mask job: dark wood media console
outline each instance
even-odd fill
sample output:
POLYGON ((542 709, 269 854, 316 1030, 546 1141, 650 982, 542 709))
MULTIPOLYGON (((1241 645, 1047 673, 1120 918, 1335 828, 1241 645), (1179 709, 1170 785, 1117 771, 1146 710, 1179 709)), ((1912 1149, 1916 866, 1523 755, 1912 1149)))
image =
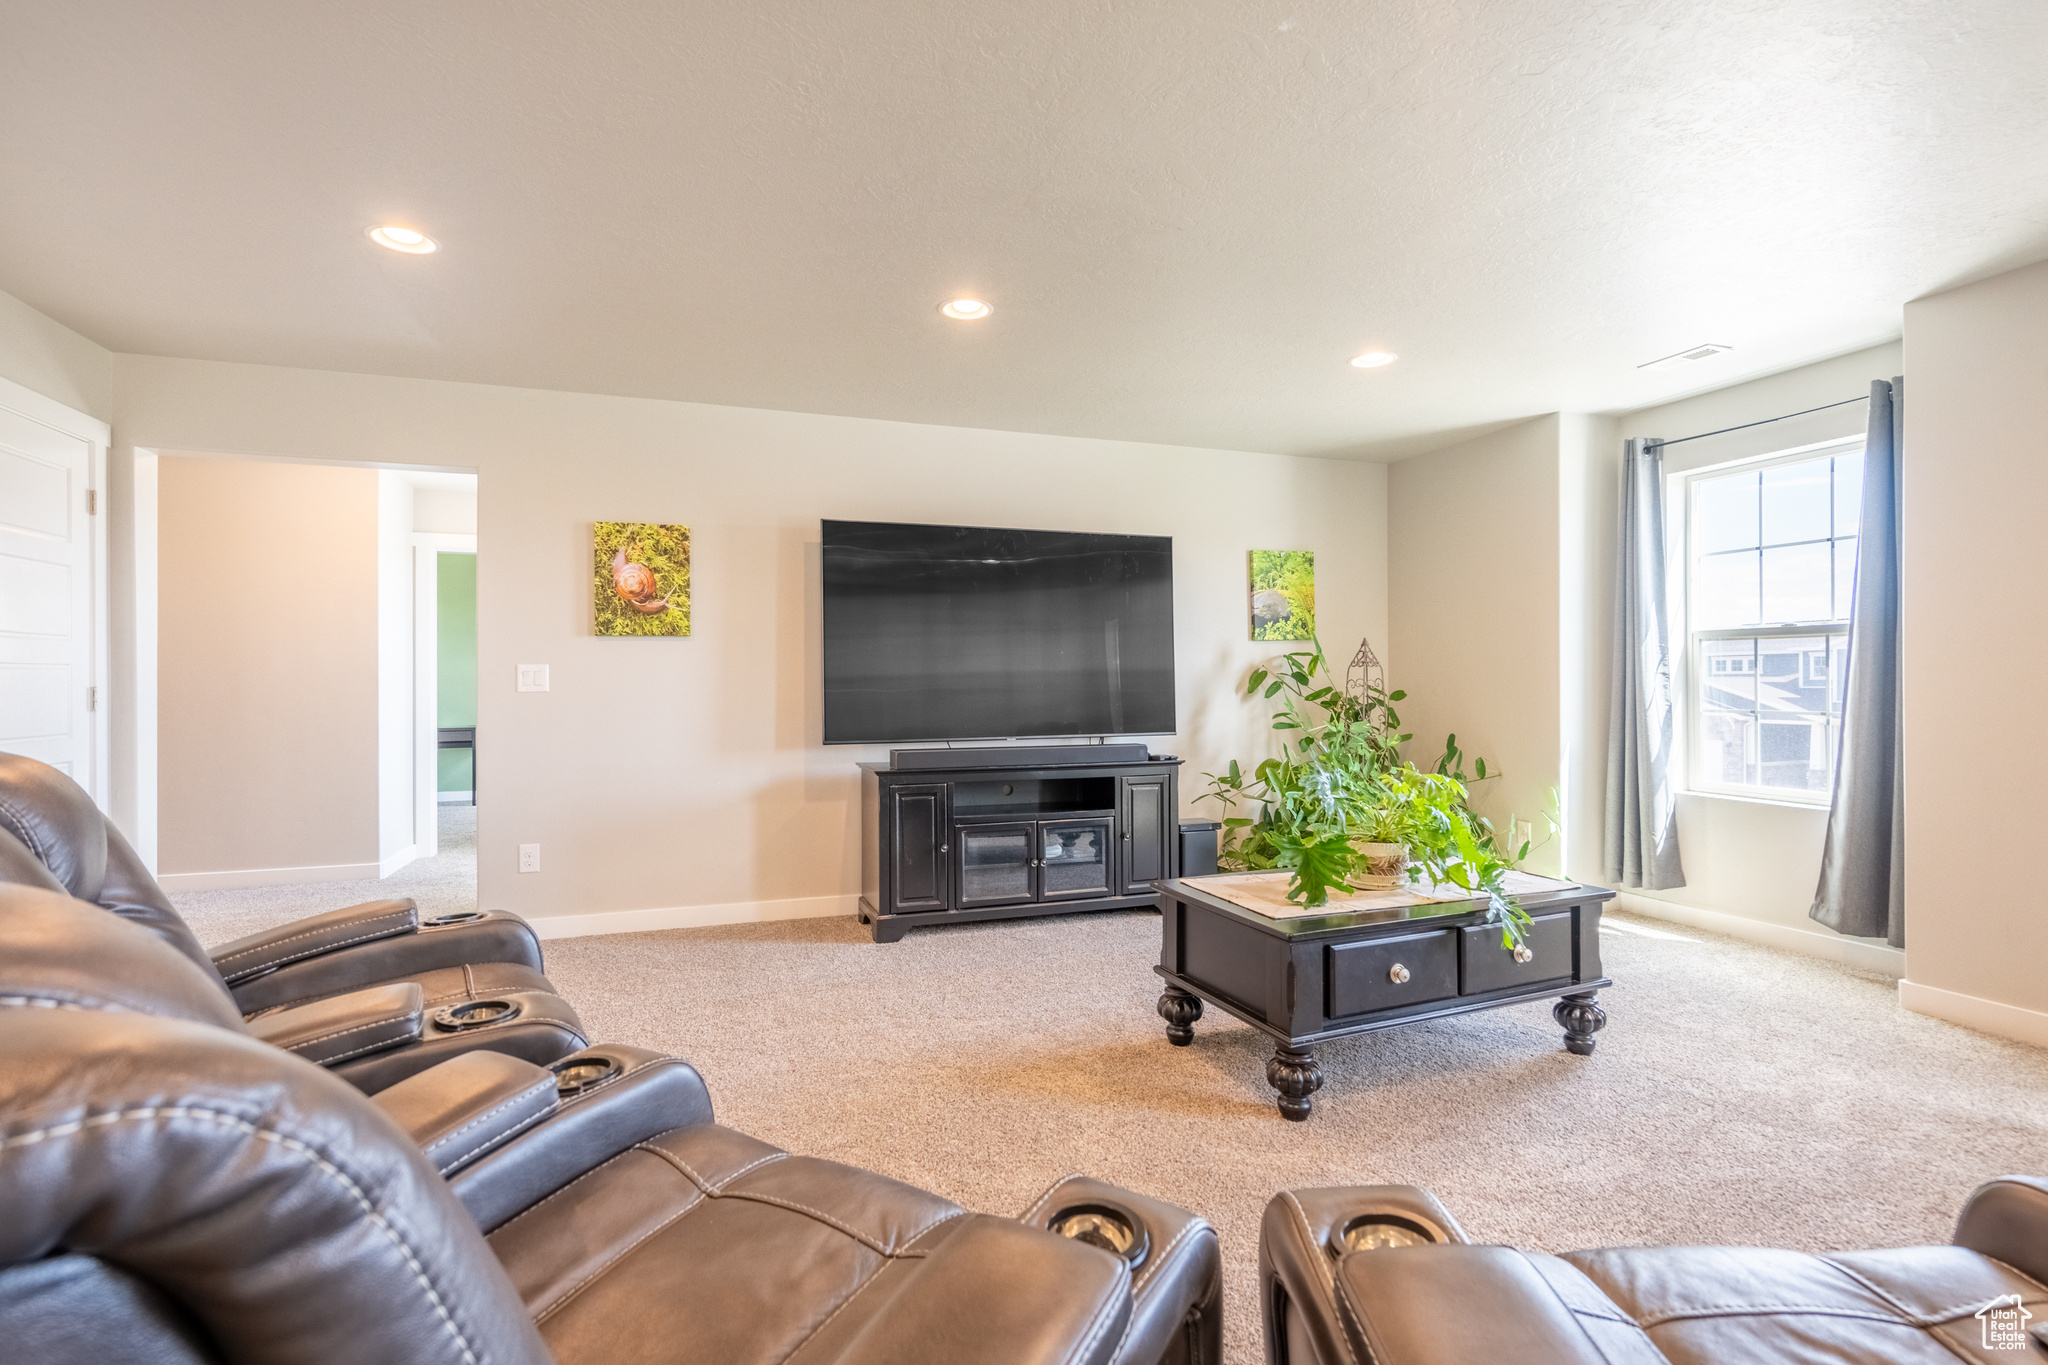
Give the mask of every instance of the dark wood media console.
POLYGON ((1038 767, 991 766, 948 768, 861 764, 863 834, 861 916, 878 943, 896 942, 915 926, 1102 910, 1159 908, 1154 882, 1179 876, 1177 760, 1064 762, 1038 767))

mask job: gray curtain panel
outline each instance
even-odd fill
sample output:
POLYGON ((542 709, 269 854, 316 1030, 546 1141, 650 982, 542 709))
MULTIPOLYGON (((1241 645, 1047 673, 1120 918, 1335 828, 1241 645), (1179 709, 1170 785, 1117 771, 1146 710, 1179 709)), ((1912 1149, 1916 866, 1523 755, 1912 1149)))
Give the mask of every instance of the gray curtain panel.
POLYGON ((1676 825, 1672 764, 1674 729, 1666 608, 1662 441, 1632 438, 1625 446, 1609 736, 1604 859, 1606 878, 1621 886, 1663 889, 1685 886, 1676 825))
POLYGON ((1900 548, 1898 504, 1902 448, 1902 379, 1872 382, 1840 744, 1823 863, 1810 917, 1847 936, 1884 937, 1894 947, 1904 947, 1903 788, 1900 701, 1900 548))

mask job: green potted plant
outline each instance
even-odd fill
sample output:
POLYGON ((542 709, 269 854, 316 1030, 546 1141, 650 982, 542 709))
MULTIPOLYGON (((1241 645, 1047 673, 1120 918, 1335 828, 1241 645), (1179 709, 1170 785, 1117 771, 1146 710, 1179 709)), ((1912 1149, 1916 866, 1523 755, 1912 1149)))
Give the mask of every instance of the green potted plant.
POLYGON ((1439 762, 1437 772, 1424 772, 1399 757, 1399 721, 1391 706, 1406 694, 1370 683, 1354 694, 1328 681, 1326 658, 1318 641, 1313 652, 1289 654, 1250 675, 1246 696, 1282 700, 1270 723, 1283 737, 1282 753, 1246 773, 1235 759, 1222 774, 1208 774, 1211 789, 1196 799, 1216 800, 1226 811, 1220 862, 1226 867, 1289 871, 1288 898, 1309 908, 1327 905, 1332 892, 1390 888, 1422 880, 1485 897, 1509 947, 1520 946, 1527 917, 1502 888, 1512 862, 1497 850, 1490 825, 1471 808, 1468 788, 1450 762, 1439 762), (1257 816, 1234 813, 1256 804, 1257 816))

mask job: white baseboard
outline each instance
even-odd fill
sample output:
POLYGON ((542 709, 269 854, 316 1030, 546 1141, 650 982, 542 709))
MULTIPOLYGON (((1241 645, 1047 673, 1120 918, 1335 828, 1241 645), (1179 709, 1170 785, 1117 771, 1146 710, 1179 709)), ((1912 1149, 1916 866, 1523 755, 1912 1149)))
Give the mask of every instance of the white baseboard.
POLYGON ((437 793, 437 805, 473 805, 473 793, 467 789, 461 791, 441 791, 437 793))
POLYGON ((387 877, 418 858, 418 845, 409 845, 381 861, 376 874, 379 879, 387 877))
POLYGON ((1917 983, 1902 978, 1899 982, 1900 1003, 1905 1009, 1979 1031, 2048 1048, 2048 1014, 2008 1004, 1917 983))
POLYGON ((1678 923, 1895 977, 1903 978, 1907 966, 1904 952, 1886 945, 1816 930, 1810 931, 1721 912, 1678 904, 1621 890, 1612 903, 1617 909, 1678 923))
POLYGON ((377 862, 252 869, 213 872, 160 874, 156 880, 168 892, 243 888, 377 879, 383 875, 377 862))
POLYGON ((670 929, 819 917, 852 916, 857 912, 858 895, 832 896, 590 913, 526 918, 541 940, 645 932, 670 929))

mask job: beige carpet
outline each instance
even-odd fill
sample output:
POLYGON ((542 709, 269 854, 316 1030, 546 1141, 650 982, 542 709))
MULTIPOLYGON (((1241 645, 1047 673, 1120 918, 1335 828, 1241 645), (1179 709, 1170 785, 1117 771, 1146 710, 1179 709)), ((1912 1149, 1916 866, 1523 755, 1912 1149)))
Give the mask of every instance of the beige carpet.
MULTIPOLYGON (((556 941, 548 970, 599 1036, 688 1056, 705 1072, 722 1121, 792 1149, 864 1165, 988 1212, 1018 1212, 1058 1175, 1081 1170, 1199 1209, 1220 1228, 1228 1283, 1226 1357, 1248 1365, 1259 1358, 1255 1281, 1257 1220, 1271 1193, 1286 1186, 1408 1180, 1436 1188, 1476 1238, 1555 1249, 1617 1243, 1738 1242, 1814 1249, 1944 1241, 1963 1195, 1991 1174, 2048 1170, 2048 1055, 1900 1011, 1892 983, 1801 957, 1619 916, 1604 937, 1611 1021, 1592 1059, 1566 1055, 1545 1006, 1516 1007, 1324 1046, 1325 1086, 1307 1124, 1280 1120, 1262 1074, 1269 1047, 1250 1029, 1211 1013, 1188 1050, 1169 1047, 1154 1011, 1158 919, 1120 913, 916 932, 900 945, 876 946, 850 918, 556 941)), ((181 896, 209 942, 218 909, 181 896)))

